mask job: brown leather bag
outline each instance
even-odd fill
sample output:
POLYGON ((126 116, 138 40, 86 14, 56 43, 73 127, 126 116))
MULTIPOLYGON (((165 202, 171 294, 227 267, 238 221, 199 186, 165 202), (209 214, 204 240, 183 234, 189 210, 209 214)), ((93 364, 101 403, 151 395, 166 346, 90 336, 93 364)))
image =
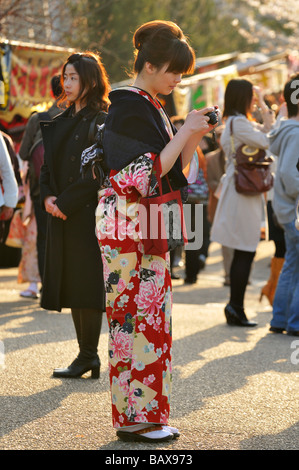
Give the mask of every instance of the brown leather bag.
POLYGON ((246 195, 257 195, 268 191, 273 187, 274 178, 271 169, 271 164, 274 160, 272 156, 267 156, 265 150, 251 147, 245 144, 241 144, 236 150, 235 147, 233 137, 233 119, 231 119, 230 130, 231 141, 233 152, 233 156, 235 167, 235 187, 237 192, 246 195))

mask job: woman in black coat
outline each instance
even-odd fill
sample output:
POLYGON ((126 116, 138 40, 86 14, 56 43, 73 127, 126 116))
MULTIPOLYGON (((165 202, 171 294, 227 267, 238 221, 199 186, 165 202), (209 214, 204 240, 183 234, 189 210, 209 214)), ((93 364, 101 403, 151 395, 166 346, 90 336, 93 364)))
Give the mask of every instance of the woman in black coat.
POLYGON ((105 305, 101 257, 95 232, 95 211, 97 204, 97 192, 100 186, 90 173, 83 180, 80 171, 81 155, 83 150, 92 145, 96 130, 96 125, 104 122, 108 106, 109 80, 98 55, 88 52, 80 54, 72 54, 65 63, 62 71, 63 99, 71 105, 52 121, 41 123, 45 150, 44 163, 41 170, 40 183, 42 205, 48 214, 46 256, 41 303, 42 308, 59 311, 70 307, 79 345, 79 355, 67 369, 55 369, 53 376, 58 377, 78 377, 91 369, 93 378, 99 378, 100 361, 97 352, 101 327, 103 306, 105 305))

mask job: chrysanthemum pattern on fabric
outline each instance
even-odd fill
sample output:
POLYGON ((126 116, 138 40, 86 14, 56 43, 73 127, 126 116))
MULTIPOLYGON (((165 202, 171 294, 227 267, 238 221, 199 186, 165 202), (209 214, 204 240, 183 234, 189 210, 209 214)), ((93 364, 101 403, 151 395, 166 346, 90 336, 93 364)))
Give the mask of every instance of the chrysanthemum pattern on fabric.
POLYGON ((101 190, 99 194, 99 202, 96 219, 97 235, 101 249, 106 291, 106 310, 109 326, 109 367, 111 391, 113 426, 118 427, 144 422, 168 424, 172 372, 171 357, 171 322, 172 300, 171 281, 169 269, 169 255, 161 256, 144 255, 138 232, 138 202, 141 197, 146 195, 150 184, 155 155, 147 154, 141 156, 119 172, 112 171, 110 175, 111 187, 101 190))

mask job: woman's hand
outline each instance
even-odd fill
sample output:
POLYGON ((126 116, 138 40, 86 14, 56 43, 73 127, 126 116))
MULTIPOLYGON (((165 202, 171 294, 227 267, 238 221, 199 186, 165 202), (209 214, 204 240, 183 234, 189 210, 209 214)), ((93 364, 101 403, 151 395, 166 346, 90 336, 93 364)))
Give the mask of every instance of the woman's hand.
POLYGON ((288 113, 287 106, 286 102, 283 102, 280 107, 278 115, 278 117, 283 117, 287 118, 288 117, 288 113))
POLYGON ((214 107, 207 107, 198 111, 196 110, 191 111, 187 116, 185 122, 171 140, 161 152, 160 156, 162 171, 161 176, 164 176, 172 167, 179 155, 182 154, 182 163, 183 169, 187 166, 191 159, 197 146, 204 135, 216 127, 218 123, 214 125, 208 124, 210 117, 205 114, 216 110, 214 107))
POLYGON ((261 88, 257 86, 253 86, 253 91, 254 95, 256 98, 259 106, 261 106, 264 102, 264 101, 261 88))
POLYGON ((209 124, 210 117, 205 114, 215 111, 218 116, 218 121, 220 114, 218 108, 212 107, 208 107, 202 109, 198 111, 194 110, 190 112, 187 116, 185 123, 180 130, 185 127, 187 122, 185 133, 187 133, 188 137, 183 147, 181 152, 182 158, 182 163, 183 169, 187 167, 196 149, 204 135, 213 130, 218 124, 218 122, 215 124, 209 124))
POLYGON ((52 216, 60 218, 63 220, 66 220, 67 218, 67 216, 61 212, 61 211, 58 207, 56 204, 52 212, 52 216))
POLYGON ((218 125, 218 122, 214 125, 209 124, 210 117, 205 114, 216 111, 214 107, 209 107, 199 110, 192 110, 187 116, 184 124, 191 134, 199 134, 202 136, 204 135, 213 129, 218 125))
POLYGON ((257 105, 262 111, 266 112, 271 110, 267 105, 264 99, 263 93, 261 88, 257 86, 253 86, 253 95, 256 101, 257 101, 257 105))
POLYGON ((49 196, 45 198, 44 203, 46 211, 47 212, 51 214, 52 214, 53 210, 55 206, 55 202, 57 198, 54 196, 49 196))
POLYGON ((45 198, 44 203, 45 207, 47 212, 51 214, 52 216, 60 218, 63 220, 67 220, 67 216, 61 212, 57 205, 56 204, 56 199, 58 199, 54 196, 49 196, 45 198))

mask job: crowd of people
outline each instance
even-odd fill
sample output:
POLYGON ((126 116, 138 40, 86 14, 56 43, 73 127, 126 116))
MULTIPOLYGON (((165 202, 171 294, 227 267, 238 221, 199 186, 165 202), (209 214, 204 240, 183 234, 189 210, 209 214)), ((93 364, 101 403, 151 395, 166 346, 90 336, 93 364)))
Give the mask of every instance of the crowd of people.
MULTIPOLYGON (((29 164, 25 181, 28 185, 22 207, 22 223, 27 230, 19 269, 27 266, 28 289, 20 294, 25 297, 40 298, 41 307, 48 310, 70 309, 79 348, 78 354, 68 367, 54 368, 53 376, 61 378, 78 378, 90 370, 93 378, 99 378, 101 362, 97 352, 103 312, 106 312, 109 328, 108 352, 113 424, 119 439, 152 442, 166 441, 179 437, 179 430, 169 425, 172 372, 172 297, 171 278, 175 278, 174 268, 179 258, 184 260, 186 284, 195 284, 200 271, 205 266, 210 240, 219 243, 222 248, 225 284, 231 292, 223 314, 228 325, 253 328, 257 324, 247 319, 244 303, 246 290, 264 219, 269 221, 270 237, 275 245, 270 276, 261 293, 267 297, 274 310, 269 331, 299 336, 299 232, 296 228, 296 207, 299 195, 299 173, 297 169, 299 138, 299 103, 294 101, 292 78, 286 83, 283 94, 285 103, 276 114, 265 102, 261 89, 245 79, 232 79, 226 87, 223 114, 211 125, 210 114, 218 105, 191 111, 185 116, 168 116, 158 97, 169 95, 180 82, 183 75, 194 71, 195 54, 181 29, 173 22, 153 21, 140 26, 134 34, 135 59, 133 85, 111 91, 108 76, 99 56, 93 52, 74 53, 66 61, 59 76, 53 77, 52 87, 55 104, 46 113, 36 113, 29 120, 19 152, 20 159, 29 164), (182 244, 171 250, 147 251, 140 230, 141 216, 137 208, 141 200, 162 197, 164 193, 179 193, 183 203, 190 205, 193 225, 196 205, 203 204, 203 245, 198 249, 184 251, 182 244), (241 144, 265 150, 275 156, 275 181, 271 193, 248 195, 237 192, 235 185, 235 151, 241 144), (103 142, 106 178, 100 183, 91 167, 82 177, 81 153, 94 144, 99 127, 104 123, 103 142), (43 157, 42 165, 33 173, 33 151, 40 144, 43 157), (25 212, 31 225, 25 223, 25 212), (259 119, 253 119, 258 109, 259 119)), ((21 199, 18 182, 4 138, 0 135, 0 171, 3 190, 0 194, 1 221, 11 220, 21 199)), ((8 235, 8 227, 1 231, 2 243, 8 235)))

